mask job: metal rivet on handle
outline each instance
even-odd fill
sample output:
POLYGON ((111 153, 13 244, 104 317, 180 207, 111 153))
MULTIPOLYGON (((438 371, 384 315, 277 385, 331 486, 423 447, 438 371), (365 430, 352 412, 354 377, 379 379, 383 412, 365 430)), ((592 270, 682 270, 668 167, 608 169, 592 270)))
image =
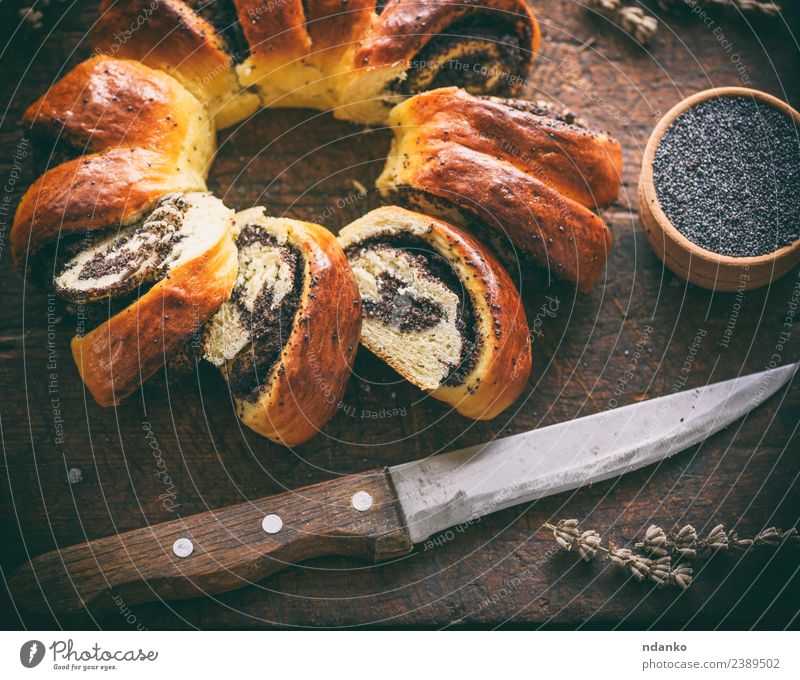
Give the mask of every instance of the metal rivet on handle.
POLYGON ((370 494, 365 491, 359 491, 352 496, 351 501, 353 507, 358 511, 363 512, 367 510, 372 506, 373 500, 370 494))
POLYGON ((275 514, 271 514, 264 517, 262 521, 262 527, 265 532, 271 534, 276 534, 282 529, 283 523, 281 518, 275 514))
POLYGON ((189 539, 184 537, 176 540, 173 544, 172 549, 175 555, 181 558, 187 557, 191 555, 194 549, 193 542, 189 539))

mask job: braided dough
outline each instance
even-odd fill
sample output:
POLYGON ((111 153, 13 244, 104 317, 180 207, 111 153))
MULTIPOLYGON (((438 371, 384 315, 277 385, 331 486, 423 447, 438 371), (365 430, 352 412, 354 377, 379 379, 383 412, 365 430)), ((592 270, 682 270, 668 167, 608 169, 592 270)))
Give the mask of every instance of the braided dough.
POLYGON ((617 142, 605 134, 559 118, 546 109, 516 100, 476 97, 456 88, 443 88, 414 96, 393 109, 389 120, 396 134, 386 164, 376 186, 387 198, 411 188, 411 199, 428 196, 437 200, 424 203, 434 211, 457 217, 459 212, 479 217, 488 227, 506 235, 511 243, 557 276, 575 284, 582 293, 590 291, 602 273, 611 243, 610 230, 590 208, 608 205, 618 195, 621 173, 621 148, 617 142))

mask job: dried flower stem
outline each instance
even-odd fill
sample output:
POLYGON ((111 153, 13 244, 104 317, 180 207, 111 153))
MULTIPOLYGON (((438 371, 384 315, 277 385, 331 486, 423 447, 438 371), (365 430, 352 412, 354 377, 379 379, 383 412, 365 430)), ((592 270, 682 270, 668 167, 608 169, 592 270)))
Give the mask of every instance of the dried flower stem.
POLYGON ((639 44, 646 45, 657 31, 658 22, 653 16, 647 15, 641 7, 630 5, 623 5, 621 0, 587 0, 587 6, 604 15, 616 20, 619 26, 633 38, 639 44))
POLYGON ((658 4, 661 9, 665 11, 680 9, 691 9, 695 5, 699 5, 709 7, 719 7, 732 10, 737 10, 743 13, 750 13, 770 17, 777 17, 781 11, 781 3, 768 0, 659 0, 658 4))
POLYGON ((705 538, 699 538, 693 526, 685 525, 669 535, 656 525, 650 525, 641 541, 633 544, 639 552, 610 543, 607 547, 603 545, 601 536, 594 530, 581 531, 577 519, 560 520, 554 525, 546 522, 543 527, 550 530, 559 547, 566 551, 576 550, 583 561, 590 561, 600 553, 615 566, 625 570, 639 582, 648 580, 660 587, 674 585, 684 590, 692 584, 694 570, 688 561, 709 556, 715 552, 729 549, 746 550, 754 546, 763 545, 776 547, 787 541, 800 542, 797 531, 793 528, 786 531, 771 527, 762 531, 752 539, 740 538, 736 532, 727 533, 722 523, 714 526, 705 538))

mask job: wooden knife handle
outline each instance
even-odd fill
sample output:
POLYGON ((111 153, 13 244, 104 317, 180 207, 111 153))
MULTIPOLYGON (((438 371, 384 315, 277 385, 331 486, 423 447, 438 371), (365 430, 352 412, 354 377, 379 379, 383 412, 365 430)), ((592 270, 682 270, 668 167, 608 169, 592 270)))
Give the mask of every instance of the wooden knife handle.
POLYGON ((382 560, 411 552, 412 544, 387 468, 349 476, 269 497, 187 517, 96 540, 41 555, 21 567, 12 575, 8 586, 17 605, 29 609, 67 615, 87 607, 97 614, 112 610, 120 597, 127 605, 156 600, 181 599, 224 592, 250 584, 284 568, 313 557, 336 555, 382 560), (181 557, 185 549, 191 545, 191 554, 181 557))

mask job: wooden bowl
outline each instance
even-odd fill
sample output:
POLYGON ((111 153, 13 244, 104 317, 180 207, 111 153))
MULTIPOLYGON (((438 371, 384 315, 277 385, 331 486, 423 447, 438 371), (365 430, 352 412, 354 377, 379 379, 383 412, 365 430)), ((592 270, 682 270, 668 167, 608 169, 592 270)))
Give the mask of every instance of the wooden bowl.
POLYGON ((653 167, 656 151, 663 136, 672 123, 689 108, 703 101, 716 97, 741 95, 755 98, 770 105, 794 119, 800 128, 800 113, 781 100, 761 91, 739 87, 722 87, 699 92, 685 99, 672 108, 659 122, 650 137, 645 149, 638 191, 639 215, 648 242, 657 255, 671 271, 692 283, 705 288, 720 291, 746 290, 763 286, 785 274, 800 260, 800 239, 771 253, 750 257, 736 257, 718 254, 694 243, 677 230, 662 210, 658 200, 653 178, 653 167))

